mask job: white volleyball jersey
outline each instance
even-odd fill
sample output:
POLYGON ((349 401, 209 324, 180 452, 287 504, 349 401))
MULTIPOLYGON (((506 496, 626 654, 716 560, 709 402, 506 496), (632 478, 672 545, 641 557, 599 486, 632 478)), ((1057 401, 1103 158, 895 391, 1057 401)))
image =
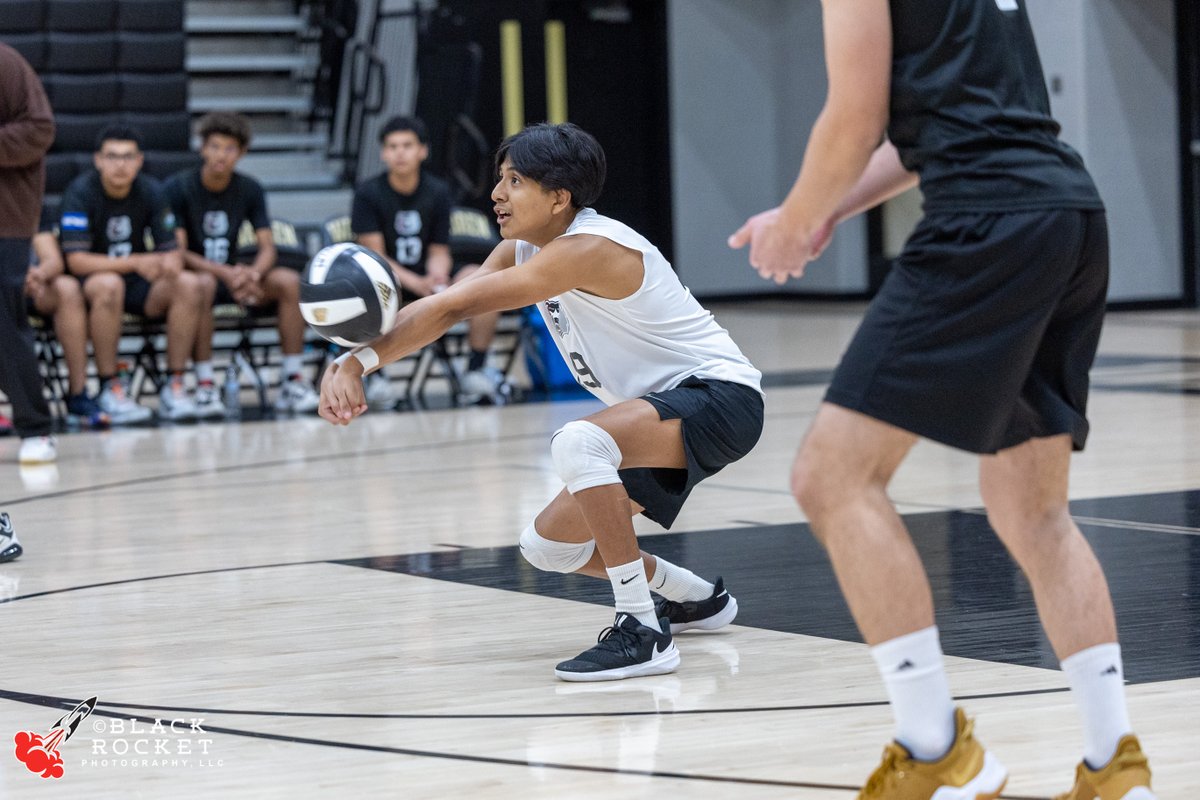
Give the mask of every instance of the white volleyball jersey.
MULTIPOLYGON (((616 301, 574 290, 538 303, 538 308, 559 349, 578 382, 607 405, 674 388, 689 377, 722 380, 746 385, 761 393, 761 374, 744 356, 729 335, 683 286, 667 260, 648 240, 624 224, 583 207, 562 236, 585 234, 600 236, 642 254, 644 273, 642 285, 632 295, 616 301)), ((539 252, 535 245, 517 240, 515 269, 539 252)))

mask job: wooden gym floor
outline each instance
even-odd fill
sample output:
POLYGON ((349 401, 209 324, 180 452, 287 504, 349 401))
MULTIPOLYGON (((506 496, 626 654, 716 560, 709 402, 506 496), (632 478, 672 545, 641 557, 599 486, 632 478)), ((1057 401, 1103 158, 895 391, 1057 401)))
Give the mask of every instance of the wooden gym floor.
MULTIPOLYGON (((592 400, 400 414, 372 412, 345 430, 312 418, 63 435, 57 467, 18 470, 15 439, 0 440, 0 509, 10 513, 27 554, 0 569, 0 750, 0 798, 300 797, 507 798, 850 798, 875 764, 891 729, 884 693, 829 572, 787 490, 787 466, 862 309, 856 305, 717 306, 717 315, 768 378, 767 428, 755 452, 697 489, 672 533, 639 522, 646 547, 708 576, 722 575, 742 606, 738 624, 721 633, 679 636, 682 664, 676 674, 592 686, 556 681, 553 664, 586 648, 611 620, 607 585, 584 578, 539 574, 515 555, 516 536, 560 487, 548 458, 548 437, 559 425, 598 407, 592 400), (94 695, 97 709, 61 747, 64 775, 44 780, 12 755, 15 733, 46 733, 65 710, 94 695)), ((1093 380, 1092 439, 1073 464, 1073 510, 1108 572, 1120 618, 1132 718, 1151 757, 1160 798, 1192 799, 1200 789, 1200 327, 1196 311, 1110 314, 1093 380)), ((952 686, 1011 775, 1006 798, 1044 798, 1068 788, 1082 742, 1072 702, 1036 619, 1027 585, 990 533, 980 511, 973 458, 923 442, 904 465, 891 490, 926 560, 934 586, 952 686)))

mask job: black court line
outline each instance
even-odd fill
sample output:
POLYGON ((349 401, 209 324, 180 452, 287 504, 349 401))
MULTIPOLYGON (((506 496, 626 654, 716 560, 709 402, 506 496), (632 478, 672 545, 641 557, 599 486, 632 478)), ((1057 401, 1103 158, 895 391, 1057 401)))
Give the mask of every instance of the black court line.
MULTIPOLYGON (((533 769, 554 769, 564 771, 657 778, 740 785, 776 786, 793 788, 858 792, 859 786, 773 779, 687 773, 659 770, 643 770, 495 757, 373 745, 327 739, 319 739, 216 726, 201 725, 205 732, 290 743, 303 744, 379 753, 533 769)), ((149 725, 155 724, 155 718, 107 711, 98 707, 92 714, 115 719, 133 719, 149 725)), ((32 695, 30 699, 10 698, 20 702, 43 706, 73 708, 76 701, 67 706, 56 705, 56 699, 47 697, 36 699, 32 695)), ((1046 798, 1011 795, 1002 795, 1009 800, 1046 800, 1046 798)), ((0 691, 0 696, 8 695, 0 691)))
MULTIPOLYGON (((333 712, 294 712, 236 709, 222 709, 114 702, 97 702, 97 708, 150 710, 177 713, 282 718, 368 720, 492 720, 663 717, 822 711, 879 707, 887 707, 888 700, 843 703, 711 708, 701 709, 600 711, 596 712, 521 712, 461 714, 457 713, 355 713, 333 712)), ((0 698, 21 702, 72 709, 77 702, 66 698, 0 689, 0 698)), ((986 700, 1068 693, 1069 687, 961 695, 953 697, 955 701, 986 700)))

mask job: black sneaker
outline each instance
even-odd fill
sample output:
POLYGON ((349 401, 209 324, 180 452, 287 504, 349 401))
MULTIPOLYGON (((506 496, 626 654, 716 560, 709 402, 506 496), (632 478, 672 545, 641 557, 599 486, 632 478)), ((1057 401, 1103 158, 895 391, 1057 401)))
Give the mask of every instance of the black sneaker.
POLYGON ((600 633, 596 645, 572 659, 558 664, 554 672, 558 678, 568 681, 603 681, 674 672, 681 659, 672 639, 666 620, 660 620, 661 630, 657 631, 644 625, 631 615, 618 612, 613 625, 600 633))
POLYGON ((18 541, 8 513, 0 513, 0 563, 11 561, 22 555, 23 549, 18 541))
POLYGON ((738 608, 736 599, 724 589, 722 577, 718 577, 715 582, 713 594, 705 600, 679 602, 663 599, 655 605, 656 616, 667 618, 670 622, 671 633, 675 634, 692 629, 703 630, 715 630, 732 622, 736 616, 738 608))
POLYGON ((88 396, 85 391, 79 394, 70 396, 67 400, 67 412, 69 417, 74 419, 81 426, 99 429, 107 429, 110 425, 110 417, 100 406, 96 399, 88 396))

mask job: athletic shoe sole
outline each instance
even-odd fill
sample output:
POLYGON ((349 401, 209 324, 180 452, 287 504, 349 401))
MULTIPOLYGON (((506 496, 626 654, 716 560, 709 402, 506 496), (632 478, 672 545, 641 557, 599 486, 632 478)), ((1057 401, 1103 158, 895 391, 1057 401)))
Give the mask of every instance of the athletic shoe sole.
POLYGON ((649 661, 618 668, 591 672, 576 672, 555 670, 555 675, 564 681, 579 682, 593 682, 617 680, 635 677, 673 673, 680 663, 680 655, 673 642, 668 649, 649 661))
POLYGON ((974 778, 962 787, 940 787, 933 794, 930 800, 997 800, 1006 785, 1008 774, 1006 769, 990 751, 985 751, 983 767, 974 778))
POLYGON ((671 631, 672 635, 691 630, 715 630, 729 624, 736 618, 738 610, 737 601, 733 596, 729 596, 729 601, 721 611, 709 617, 688 622, 671 624, 671 631))
POLYGON ((0 551, 0 563, 5 563, 14 560, 23 554, 23 547, 18 543, 14 542, 2 551, 0 551))

